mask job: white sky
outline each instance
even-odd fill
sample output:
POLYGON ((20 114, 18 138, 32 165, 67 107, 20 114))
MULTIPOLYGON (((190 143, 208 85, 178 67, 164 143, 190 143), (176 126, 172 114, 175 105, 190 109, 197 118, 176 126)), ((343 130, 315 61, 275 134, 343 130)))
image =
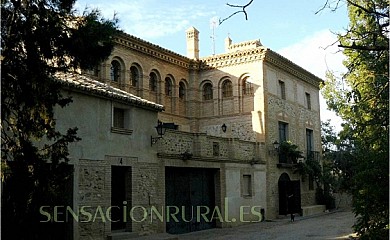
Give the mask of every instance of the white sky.
MULTIPOLYGON (((238 14, 215 29, 215 50, 217 54, 224 52, 224 39, 229 35, 234 43, 251 40, 260 39, 263 45, 279 53, 309 71, 325 80, 325 73, 327 69, 336 72, 343 72, 342 55, 335 46, 331 46, 336 40, 335 32, 342 32, 348 26, 348 19, 345 6, 334 12, 326 9, 318 14, 314 14, 325 4, 326 0, 295 1, 287 0, 256 0, 247 8, 248 18, 246 21, 243 14, 238 14)), ((185 30, 192 26, 200 30, 200 56, 206 56, 212 54, 213 44, 211 39, 212 31, 210 27, 210 20, 214 17, 223 19, 239 9, 227 7, 226 3, 241 5, 246 4, 249 0, 118 0, 78 0, 75 8, 82 12, 86 6, 90 8, 99 8, 105 18, 112 18, 115 12, 119 20, 119 27, 124 31, 131 34, 180 54, 186 55, 185 36, 185 30)), ((321 120, 331 119, 337 130, 341 130, 340 124, 341 120, 327 110, 325 101, 321 99, 321 120)))

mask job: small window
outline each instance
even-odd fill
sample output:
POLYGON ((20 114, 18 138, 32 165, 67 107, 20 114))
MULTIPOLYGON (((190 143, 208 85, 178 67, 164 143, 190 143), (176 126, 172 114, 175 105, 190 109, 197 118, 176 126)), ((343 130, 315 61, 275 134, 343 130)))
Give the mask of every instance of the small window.
POLYGON ((243 175, 242 182, 242 194, 245 198, 246 197, 252 196, 252 179, 251 175, 247 174, 248 175, 243 175))
POLYGON ((166 78, 165 79, 165 94, 168 96, 172 96, 172 80, 168 77, 166 78))
POLYGON ((220 151, 219 150, 219 143, 217 142, 213 142, 213 156, 219 156, 220 151))
POLYGON ((184 99, 185 97, 185 84, 182 82, 180 82, 179 85, 179 97, 180 99, 184 99))
POLYGON ((283 81, 279 80, 279 91, 278 93, 281 98, 285 100, 286 99, 285 84, 283 81))
POLYGON ((119 107, 114 107, 112 113, 112 123, 111 132, 123 134, 132 134, 132 130, 130 130, 130 110, 128 109, 123 108, 119 107))
POLYGON ((249 79, 249 77, 245 77, 242 82, 243 94, 244 95, 253 95, 253 84, 248 81, 249 79))
POLYGON ((150 91, 157 92, 157 77, 156 73, 152 72, 151 74, 150 72, 149 79, 149 89, 150 91))
POLYGON ((118 128, 125 128, 125 110, 120 108, 114 108, 113 115, 113 127, 118 128))
POLYGON ((222 97, 232 97, 233 95, 232 86, 232 82, 229 80, 225 80, 222 85, 222 97))
POLYGON ((205 85, 204 83, 203 90, 203 99, 206 100, 212 100, 213 98, 213 88, 211 83, 206 83, 205 85))
POLYGON ((110 72, 110 76, 112 81, 118 82, 120 80, 120 76, 121 68, 120 64, 117 60, 113 60, 111 63, 110 72))
POLYGON ((138 69, 134 66, 133 65, 130 69, 131 79, 131 84, 133 87, 137 87, 139 82, 139 73, 138 69))
POLYGON ((306 105, 307 109, 311 110, 311 97, 309 93, 305 93, 306 101, 306 105))

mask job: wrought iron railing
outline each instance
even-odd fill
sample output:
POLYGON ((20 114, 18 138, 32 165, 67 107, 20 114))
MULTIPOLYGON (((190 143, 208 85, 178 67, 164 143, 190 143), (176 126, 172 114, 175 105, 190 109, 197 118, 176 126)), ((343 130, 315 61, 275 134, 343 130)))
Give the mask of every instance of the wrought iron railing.
POLYGON ((306 160, 309 160, 320 161, 320 152, 318 151, 311 151, 307 152, 307 155, 306 160))

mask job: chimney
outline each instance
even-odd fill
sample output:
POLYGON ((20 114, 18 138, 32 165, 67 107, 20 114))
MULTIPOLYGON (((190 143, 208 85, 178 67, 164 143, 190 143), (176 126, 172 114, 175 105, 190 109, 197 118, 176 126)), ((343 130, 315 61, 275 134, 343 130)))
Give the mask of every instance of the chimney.
POLYGON ((199 59, 199 31, 193 27, 190 27, 186 32, 187 50, 187 57, 193 59, 199 59))

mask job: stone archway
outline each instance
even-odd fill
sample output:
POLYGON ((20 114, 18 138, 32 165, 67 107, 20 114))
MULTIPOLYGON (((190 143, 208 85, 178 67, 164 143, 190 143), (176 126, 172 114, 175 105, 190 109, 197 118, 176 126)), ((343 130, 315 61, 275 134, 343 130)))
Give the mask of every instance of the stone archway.
POLYGON ((301 211, 301 205, 300 186, 300 182, 299 180, 295 181, 291 181, 289 176, 287 173, 283 173, 279 178, 278 182, 279 200, 279 215, 286 215, 292 213, 300 213, 301 211))

